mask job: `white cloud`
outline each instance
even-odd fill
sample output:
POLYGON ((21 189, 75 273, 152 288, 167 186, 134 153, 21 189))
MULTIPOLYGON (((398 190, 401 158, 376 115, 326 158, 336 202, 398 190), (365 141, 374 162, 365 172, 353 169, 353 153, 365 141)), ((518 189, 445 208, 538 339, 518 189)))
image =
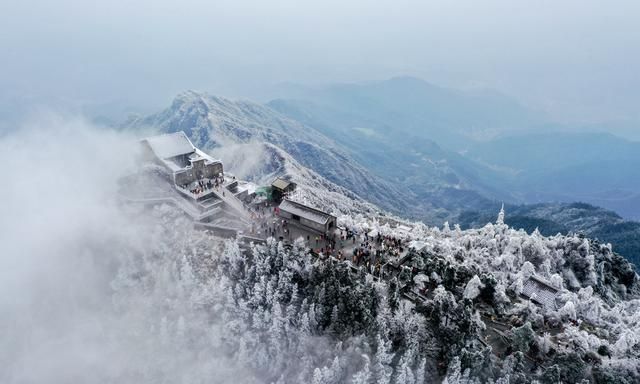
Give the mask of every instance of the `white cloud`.
MULTIPOLYGON (((167 301, 175 299, 177 283, 170 271, 186 249, 192 246, 189 240, 179 241, 181 233, 197 237, 202 232, 190 232, 190 222, 175 216, 175 223, 162 225, 167 219, 163 216, 140 215, 131 207, 119 205, 117 197, 118 179, 131 171, 137 146, 134 136, 93 127, 80 120, 47 115, 37 119, 13 134, 0 138, 0 161, 3 165, 3 181, 0 195, 0 383, 51 383, 156 382, 160 380, 192 382, 209 376, 211 382, 228 382, 230 376, 241 371, 201 335, 203 342, 195 346, 176 343, 163 343, 159 329, 164 317, 172 328, 179 314, 195 317, 188 309, 166 306, 167 301), (129 269, 134 275, 119 279, 129 269)), ((195 327, 193 331, 205 335, 216 331, 206 327, 195 327)))

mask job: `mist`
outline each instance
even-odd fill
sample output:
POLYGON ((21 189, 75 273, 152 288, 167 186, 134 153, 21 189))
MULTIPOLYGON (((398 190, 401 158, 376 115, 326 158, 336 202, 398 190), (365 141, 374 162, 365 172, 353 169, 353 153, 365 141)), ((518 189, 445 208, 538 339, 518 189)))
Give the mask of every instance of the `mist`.
POLYGON ((253 0, 233 1, 116 1, 86 2, 74 0, 55 2, 31 0, 0 4, 0 24, 3 31, 0 40, 0 88, 5 130, 14 124, 9 117, 30 105, 56 105, 76 112, 122 117, 131 112, 148 112, 167 104, 178 91, 196 89, 219 95, 265 100, 274 94, 274 87, 282 83, 320 84, 379 80, 401 75, 413 75, 438 84, 460 88, 492 88, 514 96, 527 105, 550 114, 558 120, 594 123, 605 121, 640 121, 636 106, 640 100, 640 80, 636 72, 640 58, 640 34, 636 22, 640 4, 629 0, 608 4, 593 0, 513 2, 504 0, 447 2, 402 0, 371 3, 366 1, 316 1, 301 3, 290 0, 263 2, 253 0))
POLYGON ((52 383, 157 382, 161 379, 173 382, 197 382, 206 378, 211 382, 229 382, 231 375, 242 381, 241 368, 224 356, 224 350, 210 340, 220 333, 214 325, 184 329, 184 318, 194 321, 200 316, 197 311, 180 302, 186 301, 178 272, 185 254, 198 252, 202 255, 220 252, 221 241, 194 231, 192 223, 167 207, 160 207, 151 214, 120 204, 117 199, 118 179, 132 171, 137 147, 135 137, 94 127, 80 119, 51 115, 34 118, 17 133, 5 136, 0 142, 0 158, 6 166, 3 187, 0 191, 1 208, 0 225, 0 381, 4 383, 52 383), (193 332, 200 332, 201 343, 189 342, 193 332), (181 328, 182 341, 169 338, 181 328))
MULTIPOLYGON (((360 366, 369 348, 362 337, 336 339, 323 335, 311 335, 308 326, 293 327, 294 320, 284 316, 280 303, 272 301, 292 288, 293 271, 309 275, 314 267, 333 274, 332 269, 314 266, 302 243, 297 243, 289 254, 275 240, 242 252, 236 240, 223 239, 194 228, 193 221, 176 208, 166 205, 147 207, 122 202, 119 192, 123 180, 139 171, 138 136, 93 126, 84 119, 49 112, 32 118, 17 131, 0 138, 0 158, 6 166, 5 187, 0 190, 0 264, 0 383, 99 383, 112 382, 159 383, 253 383, 306 381, 321 368, 324 375, 352 375, 360 366), (278 257, 287 272, 270 274, 266 265, 259 265, 258 284, 249 283, 242 266, 247 260, 244 252, 250 252, 264 264, 278 257), (249 309, 249 301, 233 297, 243 292, 261 306, 256 310, 249 309)), ((231 159, 239 173, 251 175, 259 165, 255 158, 261 152, 259 144, 248 144, 244 155, 231 159)), ((286 309, 286 316, 299 314, 292 302, 286 309)), ((231 154, 235 147, 219 149, 221 154, 231 154)))

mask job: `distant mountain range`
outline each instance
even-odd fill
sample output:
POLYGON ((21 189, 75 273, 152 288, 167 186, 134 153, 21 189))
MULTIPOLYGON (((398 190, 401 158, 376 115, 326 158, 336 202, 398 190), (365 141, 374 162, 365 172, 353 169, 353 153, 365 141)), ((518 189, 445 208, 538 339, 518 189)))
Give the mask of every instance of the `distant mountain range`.
POLYGON ((507 174, 505 187, 514 193, 520 201, 529 202, 560 201, 564 202, 583 201, 614 210, 627 218, 640 219, 640 142, 631 142, 606 133, 547 133, 504 137, 492 141, 474 144, 466 154, 470 158, 487 165, 505 170, 507 174))
POLYGON ((489 199, 528 203, 553 201, 566 202, 582 201, 614 210, 627 219, 640 219, 640 142, 633 142, 608 134, 595 132, 597 127, 573 127, 550 122, 544 115, 527 109, 508 97, 492 91, 463 92, 441 88, 418 79, 404 77, 376 83, 339 85, 316 90, 290 87, 283 90, 283 96, 268 103, 271 107, 316 129, 348 147, 377 174, 387 178, 393 174, 408 181, 408 186, 416 190, 428 189, 431 183, 442 185, 430 170, 433 162, 444 165, 445 179, 452 186, 477 191, 489 199), (388 153, 384 160, 385 168, 378 167, 374 154, 388 153), (428 161, 417 161, 408 154, 415 154, 428 161))
POLYGON ((339 86, 312 91, 299 88, 287 91, 292 98, 281 98, 265 105, 246 101, 234 101, 189 90, 177 96, 170 107, 153 115, 128 120, 126 128, 152 127, 165 132, 185 131, 196 145, 226 159, 228 168, 242 176, 263 183, 278 175, 288 175, 303 185, 316 183, 316 187, 335 191, 334 198, 347 193, 351 200, 338 202, 341 211, 349 211, 356 200, 362 209, 375 209, 369 202, 393 214, 437 226, 448 220, 466 227, 482 225, 493 218, 503 200, 507 205, 507 222, 514 226, 546 233, 578 231, 614 244, 614 249, 636 262, 640 262, 640 223, 626 221, 615 213, 586 204, 571 204, 575 201, 597 202, 586 197, 614 200, 619 203, 636 198, 631 189, 640 179, 634 176, 636 160, 635 143, 607 135, 567 133, 557 134, 535 114, 504 96, 488 92, 463 93, 432 86, 417 79, 401 78, 379 83, 339 86), (609 189, 615 189, 617 194, 606 194, 609 189), (587 181, 592 188, 580 188, 587 181))
POLYGON ((386 81, 357 84, 340 84, 318 89, 290 86, 284 89, 279 97, 268 104, 287 115, 292 114, 312 126, 322 128, 331 138, 335 134, 354 134, 363 133, 376 134, 399 139, 405 137, 431 140, 451 149, 459 149, 479 139, 488 139, 505 132, 523 131, 534 128, 539 129, 546 121, 540 114, 529 110, 512 99, 495 91, 481 90, 466 92, 440 87, 412 77, 397 77, 386 81))

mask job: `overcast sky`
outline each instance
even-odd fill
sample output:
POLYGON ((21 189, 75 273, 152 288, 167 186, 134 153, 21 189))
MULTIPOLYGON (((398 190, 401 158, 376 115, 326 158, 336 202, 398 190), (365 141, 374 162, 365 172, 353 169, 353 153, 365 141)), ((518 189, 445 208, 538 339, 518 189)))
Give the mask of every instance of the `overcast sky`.
POLYGON ((175 93, 188 88, 234 97, 260 98, 271 85, 286 82, 315 84, 376 80, 402 75, 414 75, 437 84, 465 87, 484 86, 501 90, 534 107, 545 109, 558 118, 584 121, 640 119, 640 25, 640 2, 636 0, 607 1, 587 0, 503 0, 436 1, 418 0, 329 0, 315 1, 293 0, 138 0, 87 1, 83 0, 0 0, 0 101, 30 100, 93 103, 125 102, 142 106, 167 105, 175 93))

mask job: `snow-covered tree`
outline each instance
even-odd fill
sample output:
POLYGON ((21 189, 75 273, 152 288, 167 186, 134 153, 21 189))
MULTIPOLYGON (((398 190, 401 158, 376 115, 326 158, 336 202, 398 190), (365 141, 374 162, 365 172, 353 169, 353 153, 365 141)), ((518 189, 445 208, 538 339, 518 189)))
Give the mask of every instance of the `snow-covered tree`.
POLYGON ((463 297, 471 300, 475 299, 480 293, 480 291, 484 286, 480 279, 477 275, 474 275, 472 279, 468 282, 464 290, 463 297))

